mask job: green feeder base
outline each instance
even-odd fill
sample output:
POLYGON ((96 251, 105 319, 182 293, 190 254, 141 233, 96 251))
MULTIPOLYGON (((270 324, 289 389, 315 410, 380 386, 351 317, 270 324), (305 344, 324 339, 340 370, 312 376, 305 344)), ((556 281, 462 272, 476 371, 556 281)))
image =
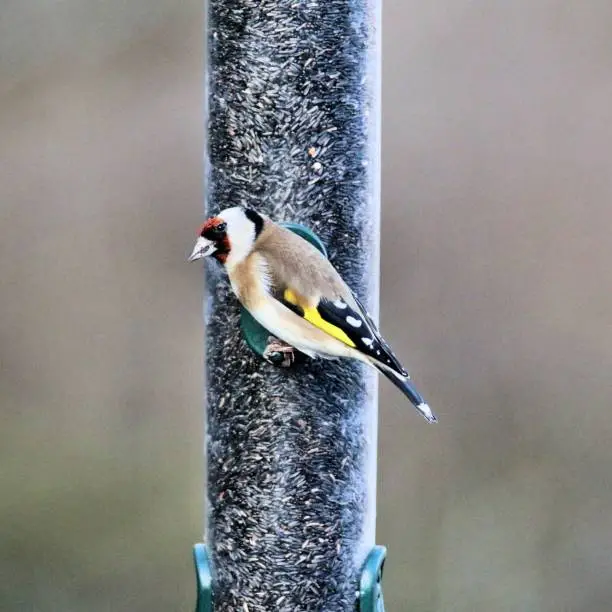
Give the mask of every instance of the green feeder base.
POLYGON ((195 612, 213 612, 212 599, 212 574, 208 554, 206 547, 203 543, 199 543, 194 546, 193 554, 196 572, 197 588, 197 600, 195 612))
MULTIPOLYGON (((375 546, 367 557, 362 569, 359 585, 357 608, 357 612, 385 612, 382 588, 382 576, 387 552, 385 546, 375 546)), ((195 544, 193 553, 196 571, 197 587, 197 600, 195 612, 213 612, 212 573, 206 546, 202 543, 195 544)))
POLYGON ((382 588, 382 578, 387 549, 383 546, 375 546, 369 554, 363 566, 361 576, 359 588, 359 604, 358 608, 359 612, 384 612, 384 604, 382 588))

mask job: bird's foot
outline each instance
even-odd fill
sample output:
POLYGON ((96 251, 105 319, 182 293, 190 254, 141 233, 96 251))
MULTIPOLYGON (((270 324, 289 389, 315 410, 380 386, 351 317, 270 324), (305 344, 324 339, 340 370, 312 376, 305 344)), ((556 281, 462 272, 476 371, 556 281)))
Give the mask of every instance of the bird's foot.
POLYGON ((287 368, 291 366, 295 361, 295 348, 271 335, 268 339, 268 343, 263 355, 266 360, 274 365, 287 368))

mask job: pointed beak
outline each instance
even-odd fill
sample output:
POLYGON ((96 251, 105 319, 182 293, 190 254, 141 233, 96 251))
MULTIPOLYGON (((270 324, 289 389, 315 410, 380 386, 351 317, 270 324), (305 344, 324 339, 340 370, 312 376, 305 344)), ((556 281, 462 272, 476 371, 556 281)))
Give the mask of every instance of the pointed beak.
POLYGON ((210 255, 214 253, 217 249, 215 243, 203 237, 199 237, 196 242, 193 250, 191 254, 188 259, 189 262, 195 261, 201 259, 210 255))

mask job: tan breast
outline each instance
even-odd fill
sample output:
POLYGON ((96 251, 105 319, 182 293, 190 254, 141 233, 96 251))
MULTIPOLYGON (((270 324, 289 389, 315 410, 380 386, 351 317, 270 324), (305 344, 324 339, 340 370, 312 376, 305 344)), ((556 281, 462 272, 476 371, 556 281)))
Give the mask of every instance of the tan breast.
POLYGON ((243 261, 228 269, 228 275, 234 292, 242 304, 249 310, 257 307, 266 296, 268 281, 268 277, 264 260, 258 253, 253 252, 243 261))

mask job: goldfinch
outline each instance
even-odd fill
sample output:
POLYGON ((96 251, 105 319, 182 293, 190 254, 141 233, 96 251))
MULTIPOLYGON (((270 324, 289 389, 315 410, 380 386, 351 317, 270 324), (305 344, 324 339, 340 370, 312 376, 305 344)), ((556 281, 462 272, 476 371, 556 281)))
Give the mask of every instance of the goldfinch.
POLYGON ((403 392, 428 422, 434 423, 438 420, 422 397, 411 383, 407 372, 395 356, 367 312, 328 260, 309 242, 254 210, 235 207, 227 209, 203 223, 189 262, 212 256, 225 267, 233 290, 240 302, 261 325, 282 342, 313 358, 349 358, 356 359, 376 368, 403 392))

